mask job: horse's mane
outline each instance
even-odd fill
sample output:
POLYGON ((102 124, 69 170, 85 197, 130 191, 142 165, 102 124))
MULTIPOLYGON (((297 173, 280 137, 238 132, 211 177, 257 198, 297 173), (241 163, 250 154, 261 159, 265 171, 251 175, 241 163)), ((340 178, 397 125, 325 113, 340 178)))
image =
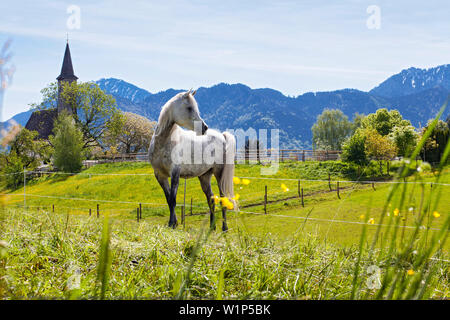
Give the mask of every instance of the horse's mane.
POLYGON ((159 116, 157 125, 154 135, 158 136, 167 129, 170 125, 171 124, 170 119, 171 121, 170 109, 169 107, 173 101, 173 99, 170 99, 162 108, 159 116))

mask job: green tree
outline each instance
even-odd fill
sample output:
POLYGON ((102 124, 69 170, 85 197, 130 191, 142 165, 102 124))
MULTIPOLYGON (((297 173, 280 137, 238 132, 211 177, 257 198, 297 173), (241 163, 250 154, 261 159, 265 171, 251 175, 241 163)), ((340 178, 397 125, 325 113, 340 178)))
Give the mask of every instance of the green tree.
POLYGON ((38 134, 36 131, 30 131, 25 128, 14 126, 6 135, 2 142, 2 146, 0 154, 0 171, 6 176, 2 176, 4 181, 6 182, 6 186, 10 188, 15 188, 23 183, 23 170, 26 169, 30 171, 35 170, 41 163, 45 163, 50 161, 51 152, 52 148, 47 141, 36 139, 38 134))
POLYGON ((411 125, 410 121, 404 120, 399 111, 395 110, 388 111, 387 109, 383 108, 376 111, 376 112, 368 115, 362 120, 361 127, 366 129, 370 128, 374 129, 383 136, 387 135, 391 132, 394 127, 409 126, 411 125))
MULTIPOLYGON (((121 126, 120 117, 114 116, 121 112, 117 108, 115 99, 111 96, 102 91, 98 85, 92 82, 81 83, 73 82, 71 83, 63 83, 61 97, 66 104, 70 107, 73 112, 73 117, 77 126, 81 131, 83 135, 83 148, 88 148, 103 144, 102 140, 107 129, 121 126)), ((32 105, 42 109, 52 108, 56 108, 58 99, 58 87, 56 83, 52 83, 41 91, 44 100, 38 105, 32 105)))
POLYGON ((417 144, 418 140, 418 134, 413 126, 395 126, 389 134, 389 138, 393 141, 397 149, 399 156, 407 157, 413 151, 417 144))
POLYGON ((19 132, 9 143, 9 154, 14 154, 19 157, 21 161, 25 168, 29 168, 31 170, 35 169, 41 162, 45 163, 50 161, 51 148, 47 142, 43 140, 37 140, 38 133, 35 131, 31 131, 25 128, 21 128, 19 132))
MULTIPOLYGON (((449 126, 445 121, 439 120, 431 134, 426 141, 421 151, 422 160, 432 163, 439 162, 442 156, 446 146, 449 140, 450 133, 449 126)), ((425 133, 432 120, 429 120, 427 126, 422 129, 421 136, 425 133)))
POLYGON ((365 117, 367 117, 363 114, 361 114, 357 112, 355 114, 354 112, 352 123, 352 133, 355 133, 358 128, 362 127, 362 123, 365 117))
POLYGON ((388 161, 395 157, 397 150, 395 145, 388 136, 382 136, 377 130, 373 129, 366 129, 364 133, 365 137, 365 149, 368 157, 378 161, 380 168, 380 174, 383 174, 382 165, 383 161, 387 160, 388 161))
POLYGON ((60 170, 66 172, 79 172, 82 167, 82 162, 84 157, 83 150, 83 145, 84 145, 82 132, 78 129, 72 116, 65 112, 61 112, 55 122, 54 129, 54 136, 50 136, 50 140, 54 148, 53 161, 54 166, 60 170))
POLYGON ((365 147, 365 142, 366 138, 361 130, 357 130, 354 134, 343 143, 342 154, 341 156, 343 161, 355 163, 358 167, 358 175, 360 174, 361 166, 367 165, 369 162, 366 152, 365 147))
POLYGON ((352 133, 352 123, 348 119, 348 118, 341 110, 335 109, 325 109, 318 117, 316 123, 312 126, 313 142, 316 148, 327 150, 341 150, 342 142, 352 133))

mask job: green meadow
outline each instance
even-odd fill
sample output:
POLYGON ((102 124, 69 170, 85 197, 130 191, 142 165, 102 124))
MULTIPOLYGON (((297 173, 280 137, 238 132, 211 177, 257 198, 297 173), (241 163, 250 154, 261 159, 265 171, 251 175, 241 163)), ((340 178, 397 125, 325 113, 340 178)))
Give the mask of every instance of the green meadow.
MULTIPOLYGON (((390 174, 379 175, 376 164, 370 166, 358 177, 355 169, 339 162, 282 162, 276 175, 262 176, 260 165, 236 165, 235 176, 242 178, 240 183, 235 185, 235 193, 239 194, 239 210, 228 211, 227 216, 230 231, 222 233, 220 205, 216 207, 217 231, 210 232, 207 204, 197 179, 186 180, 186 197, 184 197, 184 179, 180 183, 177 200, 178 229, 168 229, 168 210, 163 193, 155 179, 150 165, 146 163, 116 163, 97 165, 76 175, 49 174, 27 181, 25 200, 23 188, 4 191, 0 238, 2 242, 2 265, 6 266, 0 287, 4 296, 11 298, 139 298, 278 299, 419 298, 449 298, 449 260, 447 239, 450 207, 449 187, 441 184, 450 183, 450 168, 446 167, 440 172, 418 172, 414 166, 400 184, 389 183, 399 166, 392 165, 390 174), (368 266, 380 266, 383 281, 391 284, 392 290, 373 288, 367 285, 370 274, 368 266), (136 221, 136 210, 140 203, 142 207, 142 220, 136 221), (185 225, 180 219, 184 201, 186 205, 185 225), (266 215, 264 209, 264 193, 267 187, 266 215), (302 188, 304 197, 303 206, 299 192, 302 188), (439 184, 431 185, 439 175, 439 184), (250 180, 246 186, 242 182, 244 178, 250 180), (340 181, 338 198, 336 181, 340 181), (101 214, 97 219, 97 203, 101 214), (353 183, 357 179, 367 183, 353 183)), ((213 177, 213 190, 217 193, 217 185, 213 177)))

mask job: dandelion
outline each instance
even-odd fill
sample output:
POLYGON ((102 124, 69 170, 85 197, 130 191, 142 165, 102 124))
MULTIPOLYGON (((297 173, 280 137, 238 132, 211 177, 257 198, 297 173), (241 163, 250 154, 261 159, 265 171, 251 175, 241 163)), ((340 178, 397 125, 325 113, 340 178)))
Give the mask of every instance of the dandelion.
POLYGON ((372 218, 371 217, 368 221, 368 223, 372 224, 372 226, 375 222, 376 221, 372 218))
POLYGON ((250 184, 250 180, 246 179, 242 179, 242 183, 243 185, 247 185, 250 184))
POLYGON ((397 207, 395 210, 394 208, 393 214, 394 212, 394 216, 398 216, 399 214, 399 210, 397 207))
POLYGON ((364 219, 365 217, 365 215, 363 213, 361 216, 360 214, 360 219, 364 219))
POLYGON ((241 195, 237 194, 231 199, 233 200, 237 200, 235 201, 239 200, 240 196, 241 195))
POLYGON ((435 218, 439 218, 440 216, 440 215, 436 210, 435 212, 434 210, 433 215, 435 218))
POLYGON ((411 276, 415 274, 415 271, 411 269, 410 268, 407 272, 408 275, 411 276))
POLYGON ((289 191, 289 188, 283 183, 282 182, 281 187, 283 190, 285 192, 289 191))
POLYGON ((241 179, 238 177, 233 177, 233 183, 236 184, 240 184, 241 183, 241 179))
POLYGON ((226 197, 222 197, 220 198, 221 202, 222 206, 223 206, 230 210, 234 208, 234 206, 232 202, 226 197))
POLYGON ((219 198, 217 195, 216 196, 212 196, 213 199, 215 204, 217 204, 215 205, 219 204, 220 199, 219 198))

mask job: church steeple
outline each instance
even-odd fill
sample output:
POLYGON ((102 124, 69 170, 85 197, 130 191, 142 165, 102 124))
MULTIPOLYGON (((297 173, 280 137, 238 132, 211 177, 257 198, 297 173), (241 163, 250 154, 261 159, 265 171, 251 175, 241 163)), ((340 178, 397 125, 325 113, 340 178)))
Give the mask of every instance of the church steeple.
POLYGON ((76 82, 78 78, 75 76, 73 68, 70 50, 68 40, 67 41, 64 57, 60 75, 56 78, 58 81, 58 99, 57 108, 59 114, 63 110, 67 110, 71 115, 77 110, 71 110, 71 107, 65 103, 61 97, 63 87, 63 83, 69 83, 76 82))
POLYGON ((75 80, 79 79, 74 74, 70 50, 68 40, 67 42, 64 56, 63 63, 61 70, 61 74, 56 78, 58 81, 63 80, 75 80))

